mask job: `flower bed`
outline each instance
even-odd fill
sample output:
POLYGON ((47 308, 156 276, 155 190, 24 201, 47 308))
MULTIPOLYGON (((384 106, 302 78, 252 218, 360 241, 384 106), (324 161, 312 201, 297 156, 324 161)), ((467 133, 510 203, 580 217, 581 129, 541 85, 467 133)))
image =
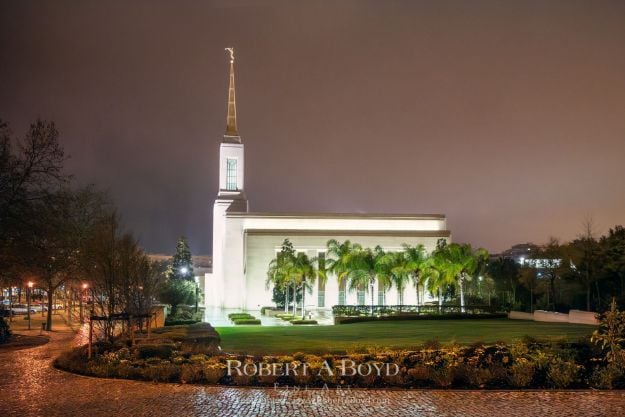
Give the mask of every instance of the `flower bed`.
POLYGON ((209 355, 185 351, 178 342, 131 348, 125 345, 111 346, 99 345, 100 354, 87 361, 85 347, 77 348, 60 356, 54 363, 59 368, 86 375, 168 382, 269 386, 275 383, 286 385, 307 385, 313 387, 333 386, 427 388, 493 389, 512 388, 625 388, 625 377, 622 369, 607 364, 601 357, 601 348, 587 341, 570 344, 540 344, 530 340, 512 345, 499 344, 488 346, 478 344, 467 347, 452 345, 442 347, 434 340, 417 351, 364 351, 341 355, 314 355, 299 353, 288 356, 209 355), (284 368, 286 363, 296 374, 264 374, 251 371, 262 366, 268 369, 274 364, 284 368), (232 372, 228 375, 228 363, 240 363, 239 369, 246 369, 250 372, 232 372), (391 364, 391 372, 376 372, 376 366, 384 371, 383 364, 391 364))

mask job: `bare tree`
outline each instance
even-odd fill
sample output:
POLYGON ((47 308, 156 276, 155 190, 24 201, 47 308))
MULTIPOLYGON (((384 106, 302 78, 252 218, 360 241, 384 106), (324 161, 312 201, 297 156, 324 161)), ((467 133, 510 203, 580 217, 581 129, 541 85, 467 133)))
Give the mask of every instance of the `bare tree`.
POLYGON ((13 262, 20 267, 23 274, 35 277, 39 284, 48 294, 47 330, 52 328, 53 293, 72 276, 80 274, 80 255, 87 240, 92 232, 96 221, 101 215, 104 197, 88 187, 80 190, 64 190, 48 196, 30 206, 31 218, 20 230, 12 251, 13 262))
POLYGON ((132 235, 123 232, 120 223, 120 219, 116 211, 111 211, 98 224, 87 245, 82 258, 82 265, 84 272, 90 277, 94 314, 104 317, 97 324, 104 338, 111 340, 117 335, 120 321, 112 319, 117 315, 122 315, 130 318, 132 326, 133 317, 143 316, 149 313, 160 281, 163 276, 162 272, 155 264, 151 263, 132 235))

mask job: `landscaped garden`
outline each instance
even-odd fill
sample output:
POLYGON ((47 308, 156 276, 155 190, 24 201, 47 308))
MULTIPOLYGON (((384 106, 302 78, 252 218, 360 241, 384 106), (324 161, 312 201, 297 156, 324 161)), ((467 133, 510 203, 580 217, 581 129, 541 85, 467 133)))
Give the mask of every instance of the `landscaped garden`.
POLYGON ((482 319, 359 323, 350 325, 301 327, 237 327, 219 328, 219 335, 207 324, 166 327, 154 330, 152 336, 142 336, 139 343, 123 338, 97 343, 93 357, 89 357, 86 347, 76 348, 60 356, 55 362, 56 367, 88 375, 169 382, 272 386, 276 384, 318 387, 330 386, 432 388, 625 388, 625 352, 623 344, 625 329, 625 313, 619 312, 613 303, 612 310, 603 315, 600 327, 581 325, 482 319))
POLYGON ((555 341, 562 340, 571 342, 590 335, 597 327, 564 323, 548 323, 502 319, 490 319, 476 320, 464 319, 462 320, 425 320, 386 322, 371 322, 332 326, 273 326, 251 327, 222 327, 216 329, 221 337, 221 347, 226 352, 256 354, 283 354, 296 352, 319 353, 342 353, 370 348, 416 349, 428 341, 437 340, 442 343, 449 343, 453 342, 464 345, 480 342, 485 343, 505 342, 510 343, 528 336, 544 341, 555 341))

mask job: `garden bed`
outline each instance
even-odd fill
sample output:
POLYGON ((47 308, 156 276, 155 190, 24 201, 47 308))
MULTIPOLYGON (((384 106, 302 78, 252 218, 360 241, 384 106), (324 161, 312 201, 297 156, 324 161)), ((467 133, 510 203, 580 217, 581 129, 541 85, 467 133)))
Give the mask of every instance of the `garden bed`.
POLYGON ((177 343, 138 347, 98 345, 100 353, 88 361, 85 346, 65 353, 55 360, 55 367, 82 374, 102 377, 125 378, 150 381, 247 386, 273 386, 277 384, 295 386, 323 387, 327 386, 423 388, 450 389, 508 389, 625 388, 625 378, 622 370, 603 362, 600 348, 590 342, 541 344, 531 340, 511 344, 461 346, 455 345, 442 346, 436 341, 428 342, 419 350, 355 351, 345 355, 316 355, 301 353, 280 356, 210 355, 189 352, 177 343), (258 370, 262 366, 283 370, 274 374, 263 374, 258 370), (288 374, 283 373, 286 363, 291 370, 288 374), (387 363, 391 372, 384 371, 387 363))
POLYGON ((232 313, 227 316, 235 325, 260 325, 261 321, 254 316, 248 313, 232 313))

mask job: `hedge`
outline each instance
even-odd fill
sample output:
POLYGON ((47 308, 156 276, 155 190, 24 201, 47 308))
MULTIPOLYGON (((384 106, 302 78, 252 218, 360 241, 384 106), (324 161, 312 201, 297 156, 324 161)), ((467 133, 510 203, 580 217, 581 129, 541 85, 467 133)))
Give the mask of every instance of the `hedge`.
POLYGON ((235 325, 260 325, 261 323, 262 322, 258 319, 250 319, 244 318, 242 319, 234 319, 233 321, 235 325))
POLYGON ((472 314, 454 313, 452 314, 445 314, 441 315, 437 314, 429 315, 421 314, 423 315, 405 315, 383 316, 377 317, 373 316, 349 317, 335 317, 335 324, 346 324, 375 321, 393 321, 416 320, 448 320, 469 319, 473 320, 478 319, 490 319, 507 318, 507 313, 479 314, 472 314))
POLYGON ((237 319, 254 319, 255 317, 248 313, 230 313, 232 314, 228 314, 228 318, 232 320, 237 319))
POLYGON ((267 310, 274 311, 283 310, 275 307, 265 306, 263 306, 260 311, 261 315, 265 315, 267 310))
POLYGON ((315 320, 290 320, 291 324, 298 325, 304 325, 317 324, 319 323, 315 320))
POLYGON ((172 354, 175 349, 175 344, 165 343, 163 344, 151 344, 139 345, 137 348, 137 357, 140 359, 157 358, 164 359, 168 359, 172 354))
POLYGON ((164 325, 166 326, 187 325, 194 324, 200 322, 199 320, 191 319, 176 319, 170 320, 166 319, 164 325))

